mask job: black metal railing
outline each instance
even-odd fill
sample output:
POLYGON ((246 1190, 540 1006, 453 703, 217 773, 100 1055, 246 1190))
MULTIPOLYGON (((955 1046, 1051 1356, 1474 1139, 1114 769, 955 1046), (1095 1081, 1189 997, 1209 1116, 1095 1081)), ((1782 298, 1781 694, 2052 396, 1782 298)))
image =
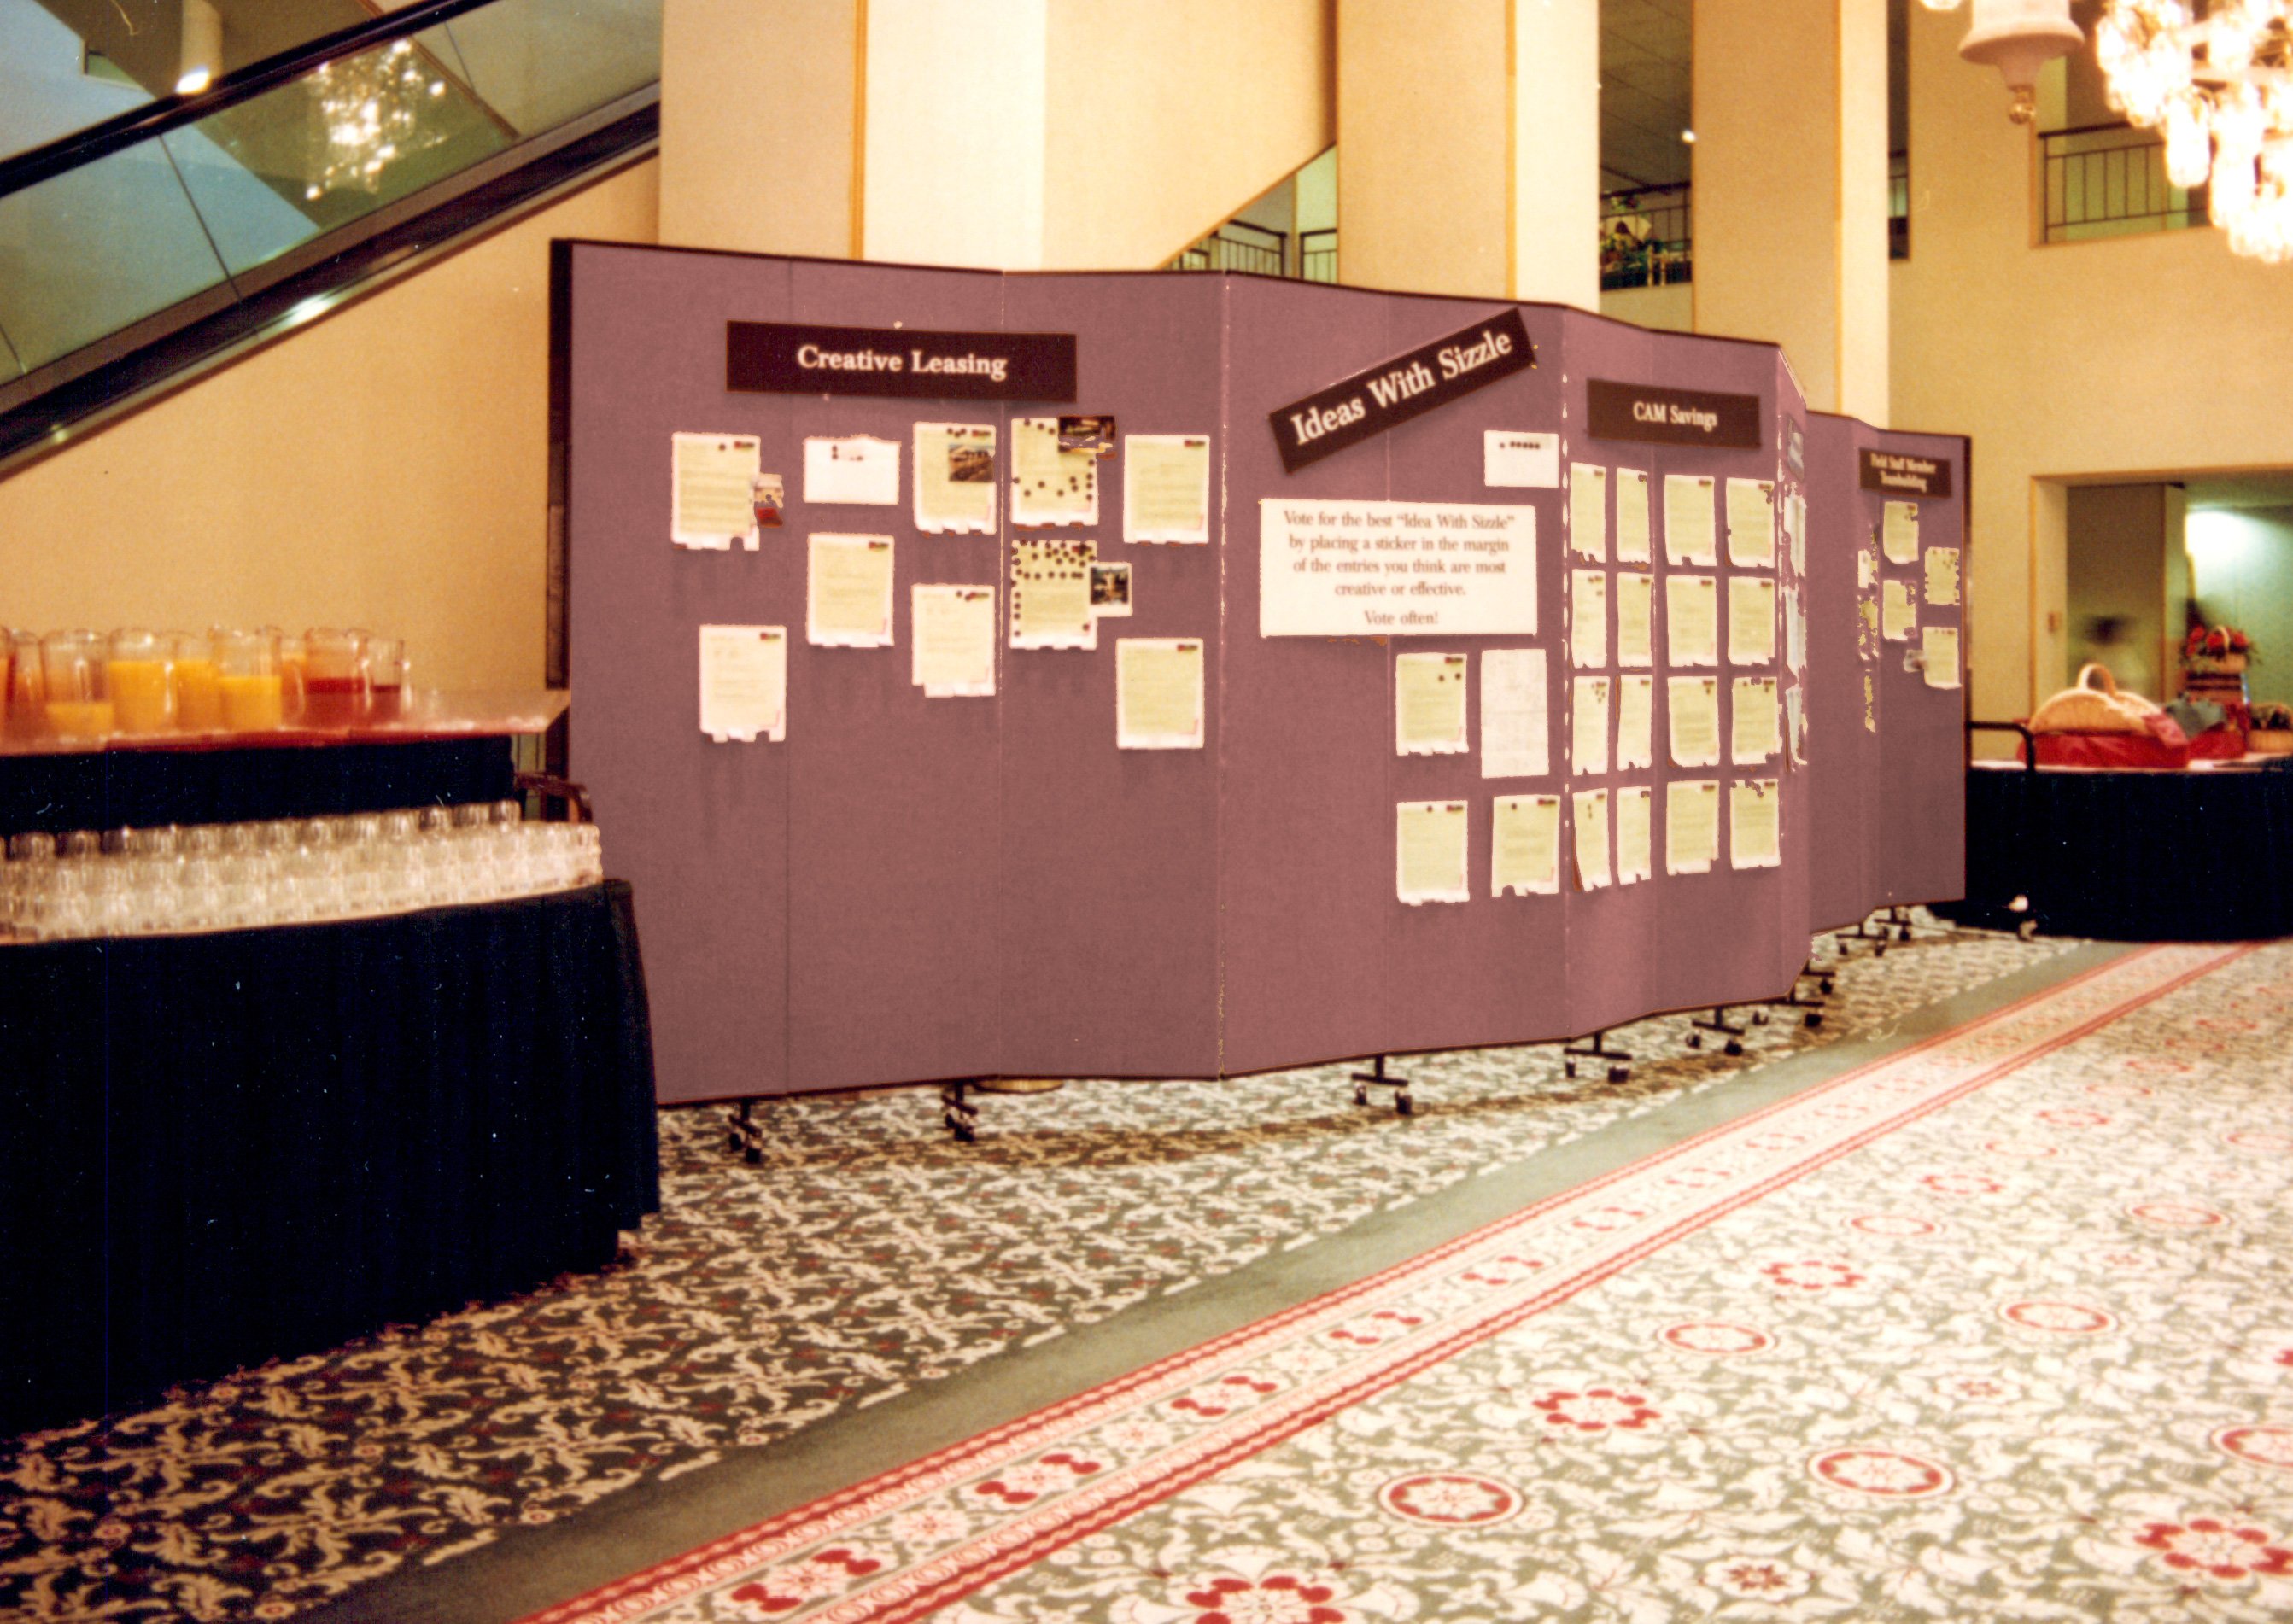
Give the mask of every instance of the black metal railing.
POLYGON ((1299 238, 1299 275, 1305 280, 1334 284, 1337 279, 1337 234, 1334 227, 1301 232, 1299 238))
POLYGON ((1165 269, 1185 271, 1239 271, 1275 276, 1291 275, 1289 262, 1290 234, 1235 219, 1184 249, 1165 269))
POLYGON ((1682 185, 1609 192, 1601 198, 1600 226, 1601 288, 1605 291, 1667 286, 1692 279, 1692 217, 1689 186, 1682 185))
POLYGON ((2200 227, 2208 223, 2204 190, 2173 186, 2165 171, 2163 144, 2157 133, 2119 124, 2081 126, 2041 133, 2044 240, 2050 243, 2200 227))

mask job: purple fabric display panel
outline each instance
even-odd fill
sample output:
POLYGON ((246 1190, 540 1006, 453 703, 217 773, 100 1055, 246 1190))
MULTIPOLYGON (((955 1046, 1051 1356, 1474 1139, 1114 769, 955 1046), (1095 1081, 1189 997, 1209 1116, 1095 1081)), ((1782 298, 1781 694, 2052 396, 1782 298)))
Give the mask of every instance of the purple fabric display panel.
MULTIPOLYGON (((1772 346, 1654 333, 1556 307, 1364 292, 1251 277, 970 272, 579 243, 560 246, 554 421, 564 462, 571 772, 588 785, 620 870, 643 899, 661 1098, 682 1102, 977 1076, 1211 1077, 1374 1054, 1568 1038, 1654 1012, 1779 996, 1804 959, 1809 934, 1885 903, 1956 897, 1964 858, 1959 696, 1905 668, 1904 642, 1860 654, 1857 550, 1876 541, 1887 497, 1858 488, 1859 452, 1892 448, 1946 461, 1965 492, 1965 442, 1811 416, 1772 346), (1534 521, 1535 630, 1460 634, 1260 635, 1260 503, 1263 499, 1527 508, 1534 521), (736 392, 726 388, 727 322, 1074 336, 1074 401, 736 392), (1268 416, 1384 362, 1518 314, 1536 360, 1287 472, 1268 416), (672 545, 672 435, 756 435, 762 471, 785 481, 783 521, 752 551, 672 545), (1049 537, 1091 539, 1099 562, 1130 567, 1131 614, 1098 620, 1096 649, 1010 649, 1010 545, 1049 537), (698 728, 697 628, 707 623, 787 627, 787 738, 717 743, 698 728), (1018 529, 1009 499, 1014 420, 1065 414, 1113 416, 1117 453, 1097 459, 1098 522, 1018 529), (895 562, 891 647, 816 647, 806 641, 806 538, 814 532, 890 536, 895 562), (1665 578, 1682 570, 1715 580, 1720 764, 1682 768, 1668 750, 1665 578), (1122 638, 1203 640, 1203 748, 1118 748, 1116 643, 1122 638), (994 697, 930 698, 912 681, 912 586, 989 586, 997 609, 994 697), (924 533, 915 522, 915 424, 993 424, 998 500, 994 534, 924 533), (1210 435, 1209 545, 1124 540, 1132 435, 1210 435), (1715 394, 1756 405, 1757 448, 1596 433, 1589 382, 1715 394), (1484 652, 1532 650, 1545 658, 1545 772, 1483 777, 1484 652), (1397 809, 1424 801, 1466 807, 1468 901, 1406 904, 1397 894, 1397 809), (1403 655, 1462 657, 1468 733, 1462 753, 1402 754, 1396 746, 1403 655), (1579 889, 1569 797, 1605 788, 1612 847, 1621 792, 1649 796, 1649 877, 1579 889), (865 434, 900 446, 897 505, 806 504, 805 441, 865 434), (1560 797, 1558 891, 1492 894, 1496 798, 1560 797), (1797 691, 1807 724, 1795 764, 1787 723, 1764 764, 1731 762, 1730 695, 1738 678, 1797 691), (1666 874, 1665 809, 1676 785, 1718 780, 1717 853, 1708 873, 1666 874), (1730 864, 1730 783, 1777 780, 1781 862, 1741 869, 1730 864), (1665 479, 1712 480, 1715 563, 1666 563, 1665 479), (1739 666, 1729 643, 1729 581, 1746 575, 1776 582, 1774 658, 1739 666), (1730 562, 1727 481, 1767 482, 1776 514, 1773 566, 1730 562), (1571 765, 1572 682, 1609 682, 1608 772, 1571 765), (1484 433, 1556 436, 1552 480, 1490 485, 1484 433), (1627 570, 1653 576, 1652 664, 1619 665, 1616 580, 1627 570), (1607 574, 1606 660, 1572 667, 1572 569, 1607 574), (1570 556, 1570 465, 1607 469, 1601 558, 1570 556), (1614 758, 1618 680, 1652 678, 1651 762, 1625 768, 1614 758), (1617 470, 1648 476, 1649 562, 1617 558, 1617 470), (1794 564, 1786 513, 1806 502, 1805 570, 1794 564), (1806 605, 1805 658, 1791 662, 1787 602, 1806 605)), ((1921 503, 1921 545, 1964 549, 1963 495, 1921 503)), ((1921 623, 1957 625, 1960 609, 1919 603, 1921 623)))

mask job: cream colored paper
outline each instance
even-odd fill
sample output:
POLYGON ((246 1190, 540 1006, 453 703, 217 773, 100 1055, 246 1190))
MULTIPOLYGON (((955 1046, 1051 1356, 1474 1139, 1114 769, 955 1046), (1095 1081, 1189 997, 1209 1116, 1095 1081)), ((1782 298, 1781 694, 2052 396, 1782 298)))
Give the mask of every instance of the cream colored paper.
POLYGON ((1059 526, 1096 527, 1099 514, 1097 454, 1090 450, 1060 450, 1057 417, 1013 418, 1010 424, 1011 449, 1010 461, 1011 520, 1015 525, 1035 527, 1059 526))
POLYGON ((1098 618, 1092 613, 1090 599, 1090 569, 1095 559, 1095 544, 1087 540, 1015 541, 1010 544, 1009 626, 1009 646, 1014 649, 1096 649, 1098 618))
POLYGON ((1865 547, 1858 552, 1858 589, 1868 590, 1876 583, 1878 568, 1876 553, 1870 548, 1865 547))
POLYGON ((1738 765, 1759 764, 1771 759, 1781 747, 1778 678, 1769 676, 1734 678, 1730 696, 1730 762, 1738 765))
POLYGON ((1467 804, 1459 800, 1398 804, 1397 833, 1397 885, 1398 899, 1404 903, 1462 902, 1471 900, 1467 872, 1469 834, 1467 804))
POLYGON ((912 683, 923 689, 927 698, 993 696, 995 690, 996 593, 991 585, 917 584, 911 588, 912 683))
POLYGON ((1717 780, 1675 781, 1665 787, 1666 826, 1666 873, 1672 875, 1707 873, 1716 860, 1719 795, 1717 780))
POLYGON ((1805 723, 1803 707, 1803 696, 1801 688, 1795 686, 1786 691, 1785 705, 1788 760, 1795 766, 1804 764, 1803 741, 1805 723))
POLYGON ((672 541, 680 545, 706 550, 727 550, 735 540, 752 549, 758 545, 752 500, 752 482, 760 469, 760 440, 755 436, 711 434, 679 432, 672 433, 672 541))
POLYGON ((1493 808, 1491 896, 1559 893, 1560 796, 1553 795, 1496 796, 1493 808))
POLYGON ((1665 579, 1668 664, 1673 667, 1712 667, 1718 664, 1717 594, 1716 578, 1699 575, 1669 575, 1665 579))
POLYGON ((808 642, 817 646, 888 647, 893 645, 894 543, 890 537, 818 533, 809 536, 806 592, 808 642))
POLYGON ((1730 788, 1730 865, 1736 869, 1779 867, 1779 796, 1777 779, 1734 780, 1730 788))
POLYGON ((1123 540, 1131 543, 1207 544, 1209 537, 1211 440, 1207 435, 1162 435, 1131 434, 1123 436, 1123 540))
POLYGON ((1619 772, 1653 765, 1652 718, 1654 677, 1627 675, 1617 679, 1617 733, 1615 764, 1619 772))
POLYGON ((1600 775, 1609 772, 1609 722, 1611 678, 1579 678, 1574 680, 1571 736, 1571 772, 1576 776, 1600 775))
POLYGON ((1728 543, 1729 562, 1735 567, 1746 569, 1769 569, 1774 566, 1776 516, 1773 485, 1771 481, 1731 478, 1727 481, 1728 543))
POLYGON ((1931 625, 1922 627, 1922 653, 1924 681, 1928 686, 1939 689, 1957 689, 1961 684, 1959 667, 1959 632, 1957 627, 1931 625))
POLYGON ((1774 663, 1776 652, 1776 584, 1771 577, 1730 577, 1728 582, 1729 614, 1729 663, 1742 666, 1763 666, 1774 663))
POLYGON ((867 435, 839 438, 811 437, 804 441, 804 500, 808 504, 844 504, 891 506, 899 505, 900 443, 867 435))
POLYGON ((1608 550, 1607 521, 1608 470, 1602 465, 1571 463, 1568 469, 1569 519, 1569 552, 1574 555, 1597 561, 1606 561, 1608 550))
POLYGON ((1797 586, 1787 586, 1784 590, 1783 614, 1786 635, 1787 669, 1796 673, 1804 671, 1806 661, 1807 630, 1803 600, 1797 586))
POLYGON ((1642 785, 1620 788, 1616 799, 1616 877, 1619 885, 1645 881, 1652 876, 1652 789, 1642 785))
POLYGON ((1865 672, 1863 675, 1864 723, 1867 731, 1876 734, 1877 730, 1876 713, 1876 683, 1872 673, 1865 672))
POLYGON ((1644 572, 1625 571, 1616 574, 1614 585, 1616 626, 1616 663, 1624 667, 1648 668, 1653 665, 1654 576, 1644 572))
POLYGON ((1462 754, 1469 749, 1467 705, 1468 656, 1462 653, 1400 653, 1395 658, 1396 699, 1395 703, 1396 751, 1402 755, 1462 754))
POLYGON ((1534 506, 1282 497, 1260 500, 1260 635, 1410 636, 1534 635, 1538 632, 1536 512, 1534 506))
POLYGON ((1546 653, 1539 649, 1483 650, 1480 656, 1480 772, 1483 778, 1542 777, 1549 771, 1546 653))
POLYGON ((761 737, 774 742, 785 741, 787 639, 783 626, 704 625, 699 627, 699 729, 717 742, 751 742, 761 737))
POLYGON ((1574 667, 1597 669, 1608 666, 1608 575, 1600 570, 1577 570, 1571 571, 1571 606, 1569 641, 1571 663, 1574 667))
POLYGON ((1484 484, 1492 488, 1554 488, 1560 483, 1560 439, 1557 433, 1488 430, 1484 432, 1484 484))
POLYGON ((1795 575, 1803 579, 1806 575, 1807 505, 1803 494, 1795 491, 1789 498, 1787 508, 1792 570, 1795 575))
POLYGON ((1959 599, 1959 551, 1955 548, 1933 547, 1924 551, 1924 601, 1931 606, 1946 607, 1957 605, 1959 599))
POLYGON ((1714 566, 1717 562, 1715 533, 1715 481, 1711 476, 1666 475, 1665 482, 1665 559, 1671 565, 1714 566))
POLYGON ((926 534, 993 534, 997 530, 995 448, 996 428, 991 424, 917 423, 913 429, 914 466, 913 506, 917 529, 926 534))
POLYGON ((1909 641, 1916 625, 1916 610, 1910 583, 1903 579, 1889 578, 1883 583, 1883 635, 1886 641, 1909 641))
POLYGON ((1886 560, 1894 564, 1906 565, 1916 562, 1919 550, 1919 512, 1917 503, 1909 501, 1890 501, 1884 504, 1882 533, 1883 547, 1886 560))
POLYGON ((1620 468, 1614 471, 1616 491, 1616 558, 1618 562, 1646 563, 1650 561, 1649 475, 1647 471, 1620 468))
POLYGON ((1584 891, 1609 887, 1612 871, 1608 808, 1609 793, 1606 788, 1575 792, 1572 798, 1572 829, 1577 887, 1584 891))
POLYGON ((1204 742, 1204 642, 1201 638, 1157 639, 1120 638, 1116 646, 1118 747, 1124 749, 1200 749, 1204 742))
POLYGON ((1672 676, 1667 679, 1667 712, 1670 755, 1674 765, 1682 767, 1716 766, 1720 759, 1718 678, 1712 676, 1672 676))

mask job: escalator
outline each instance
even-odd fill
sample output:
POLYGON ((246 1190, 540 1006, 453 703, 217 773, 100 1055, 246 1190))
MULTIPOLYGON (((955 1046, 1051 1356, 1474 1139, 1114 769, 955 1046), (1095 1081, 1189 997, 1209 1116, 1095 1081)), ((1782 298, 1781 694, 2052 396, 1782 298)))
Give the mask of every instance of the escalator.
POLYGON ((661 0, 0 0, 0 472, 294 327, 380 279, 645 152, 657 141, 661 0))

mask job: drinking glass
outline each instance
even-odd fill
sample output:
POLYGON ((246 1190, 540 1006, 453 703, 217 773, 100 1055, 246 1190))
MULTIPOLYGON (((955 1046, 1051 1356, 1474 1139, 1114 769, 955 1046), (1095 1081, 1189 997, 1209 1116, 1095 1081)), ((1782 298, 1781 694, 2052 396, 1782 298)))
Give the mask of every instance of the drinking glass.
POLYGON ((45 712, 50 731, 59 737, 80 740, 98 739, 114 731, 115 713, 106 686, 107 648, 104 638, 90 630, 52 633, 41 641, 42 672, 45 695, 45 712))
POLYGON ((371 697, 371 675, 365 650, 366 634, 320 627, 308 630, 302 640, 305 656, 306 724, 324 728, 345 727, 364 719, 371 697))
POLYGON ((188 731, 217 731, 223 727, 221 692, 212 634, 176 634, 170 641, 175 670, 178 726, 188 731))
POLYGON ((27 631, 12 634, 8 680, 4 694, 7 731, 20 737, 36 736, 45 731, 45 683, 38 636, 27 631))
POLYGON ((215 637, 214 645, 223 723, 231 731, 271 731, 284 727, 290 719, 299 719, 304 707, 300 665, 290 669, 283 660, 277 634, 266 631, 224 631, 215 637))
POLYGON ((149 735, 174 731, 178 709, 171 642, 157 634, 138 629, 114 631, 109 640, 106 679, 118 731, 123 734, 149 735))
POLYGON ((403 640, 394 637, 369 637, 365 650, 372 683, 370 714, 375 721, 396 721, 407 715, 410 708, 410 667, 403 640))

